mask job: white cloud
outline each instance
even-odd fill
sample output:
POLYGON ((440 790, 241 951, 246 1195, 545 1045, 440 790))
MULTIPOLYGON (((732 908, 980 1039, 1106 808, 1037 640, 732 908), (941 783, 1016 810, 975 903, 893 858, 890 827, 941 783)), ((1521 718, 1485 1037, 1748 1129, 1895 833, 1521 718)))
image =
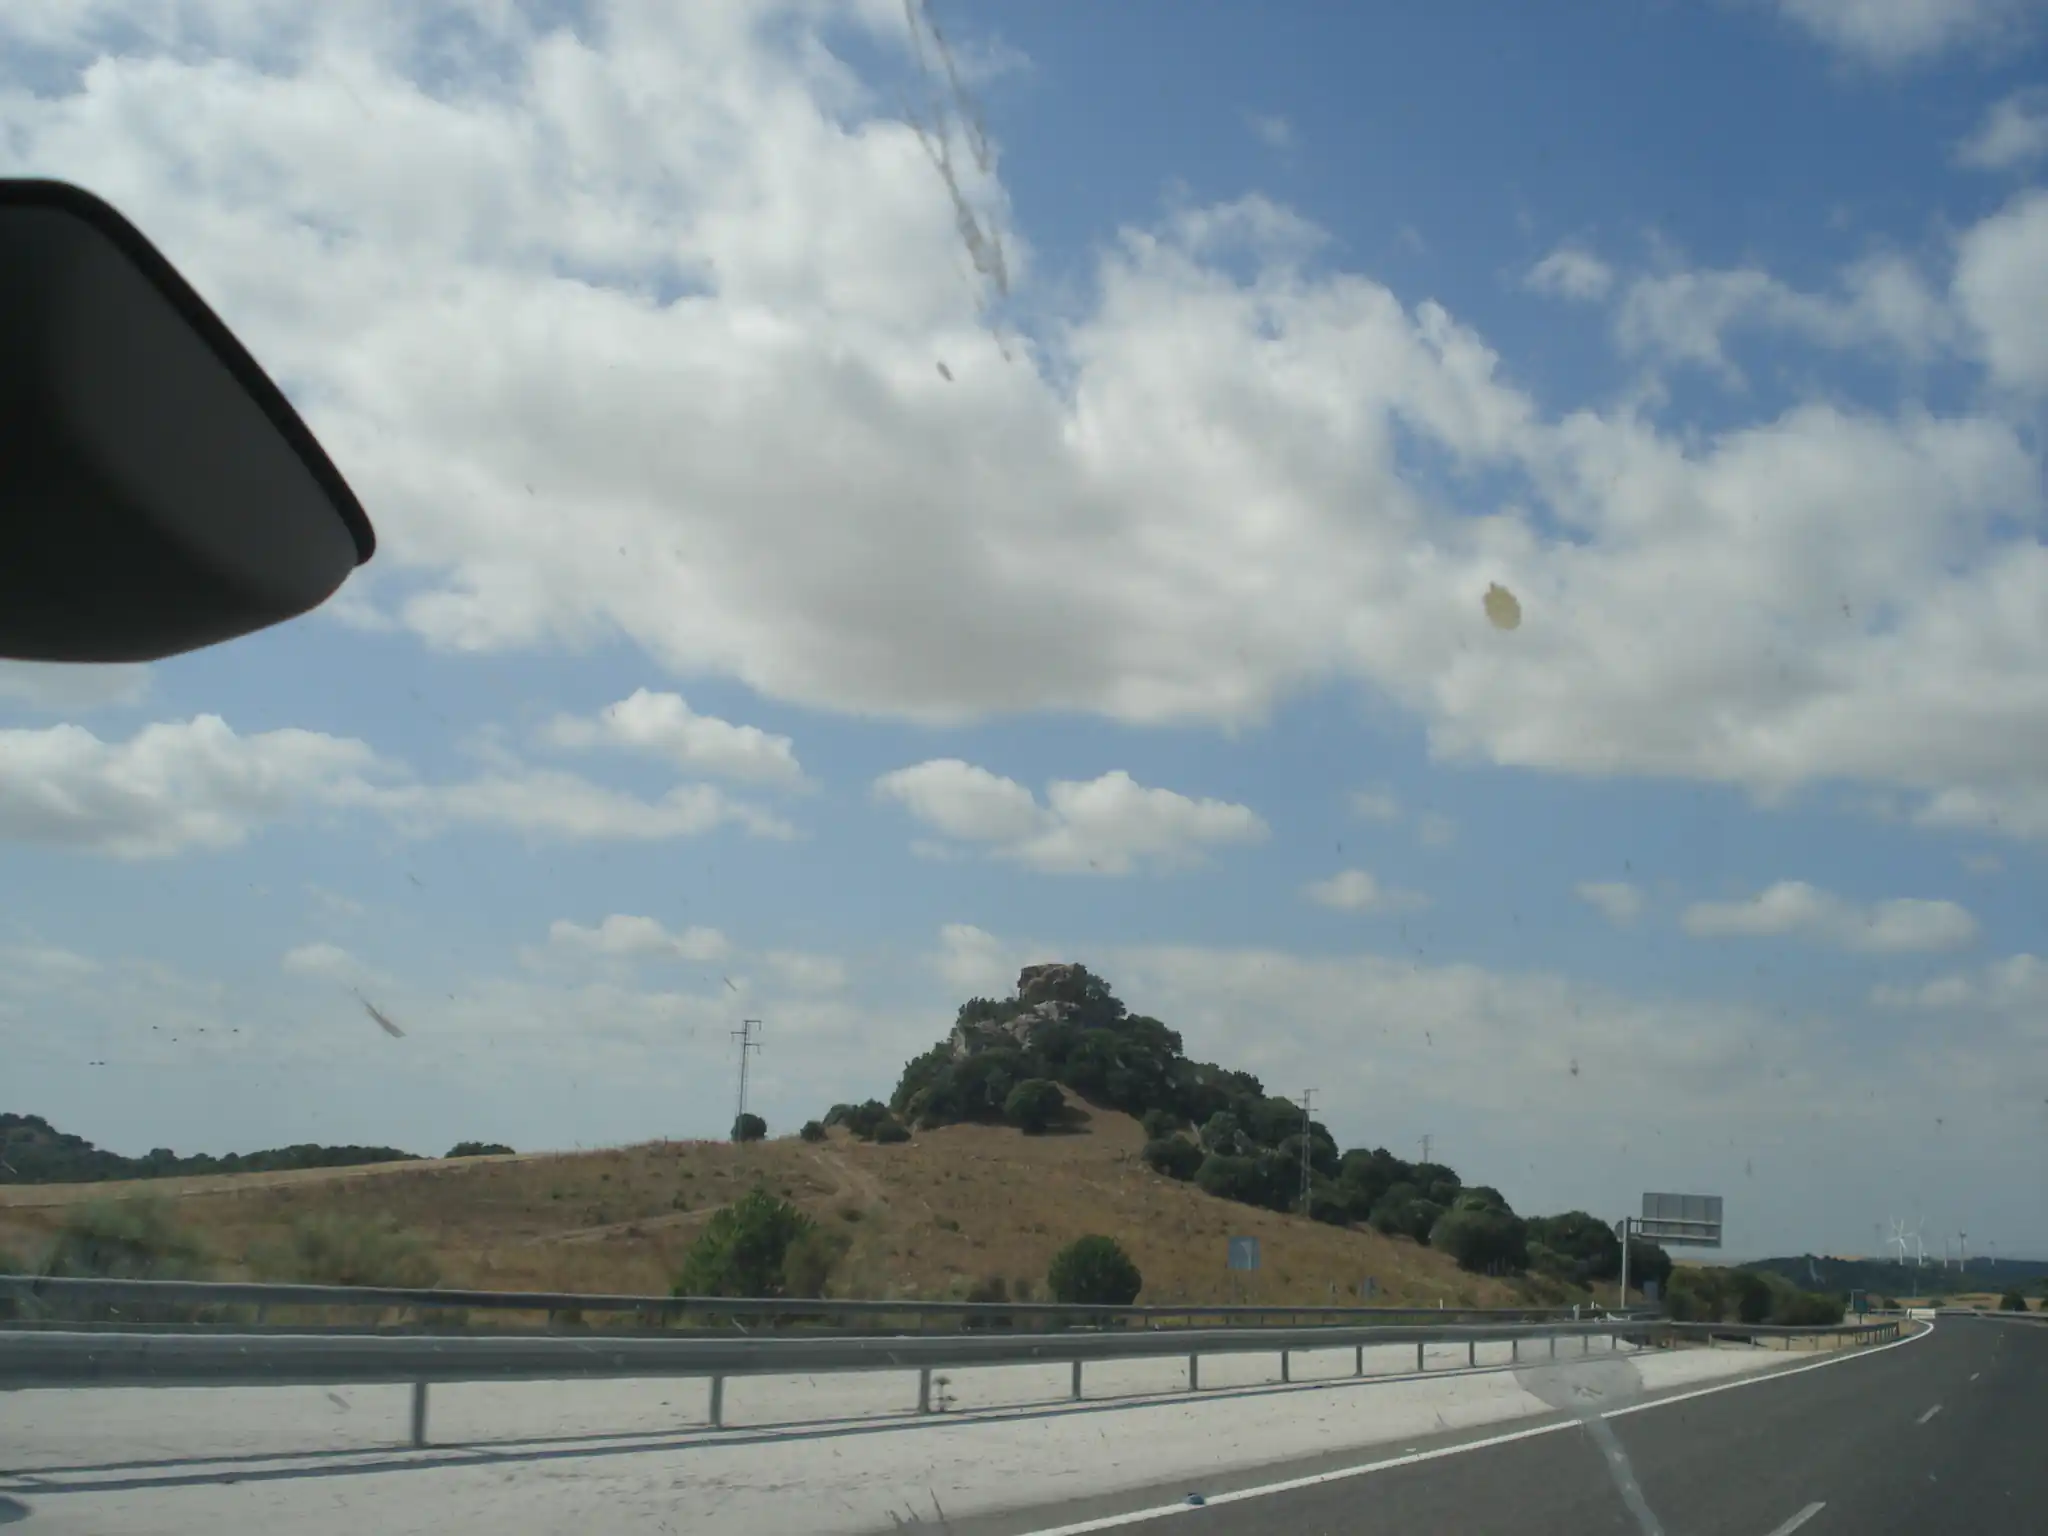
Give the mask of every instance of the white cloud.
POLYGON ((239 737, 218 716, 202 715, 189 721, 146 725, 125 742, 106 742, 76 724, 0 732, 0 840, 45 844, 133 859, 235 847, 262 825, 281 819, 300 803, 377 793, 365 776, 381 771, 377 756, 362 742, 292 728, 239 737))
POLYGON ((1872 989, 1871 1000, 1878 1006, 1893 1009, 1950 1013, 1962 1010, 1979 1010, 2014 1016, 2039 1027, 2048 1004, 2048 961, 2022 952, 1971 971, 1945 975, 1917 985, 1882 984, 1872 989))
POLYGON ((1027 787, 959 759, 936 759, 887 773, 875 781, 876 794, 901 804, 921 823, 959 841, 991 845, 996 853, 1045 872, 1125 875, 1144 865, 1175 867, 1199 861, 1209 848, 1260 842, 1268 833, 1264 821, 1246 806, 1220 800, 1191 798, 1172 791, 1139 785, 1123 770, 1114 770, 1090 781, 1052 780, 1042 807, 1027 787))
POLYGON ((1995 45, 2021 37, 2035 9, 2033 0, 1774 0, 1779 13, 1837 54, 1855 63, 1889 69, 1928 61, 1954 49, 1995 45))
POLYGON ((1403 812, 1398 798, 1391 792, 1383 788, 1354 790, 1348 798, 1352 814, 1362 819, 1383 822, 1398 822, 1403 812))
MULTIPOLYGON (((1569 773, 1679 776, 1779 795, 1825 781, 1883 788, 1942 818, 1994 805, 2008 834, 2048 822, 2015 810, 2048 750, 2048 556, 2037 546, 2042 476, 2031 434, 1993 411, 1853 410, 1813 403, 1713 430, 1659 424, 1625 407, 1539 405, 1481 336, 1444 309, 1307 255, 1330 248, 1307 219, 1264 198, 1186 209, 1104 240, 1094 282, 1031 295, 1048 324, 991 346, 952 200, 888 93, 857 77, 814 9, 600 7, 605 25, 547 32, 517 7, 482 7, 467 22, 489 77, 450 62, 424 12, 397 3, 321 10, 195 0, 124 22, 120 53, 100 56, 107 7, 5 8, 0 36, 50 51, 49 86, 0 96, 0 174, 60 175, 97 188, 140 222, 293 392, 378 519, 383 552, 350 591, 435 644, 478 652, 626 643, 675 677, 717 675, 805 706, 942 723, 1024 711, 1083 711, 1130 723, 1256 724, 1301 690, 1347 681, 1419 719, 1437 756, 1569 773), (1511 497, 1474 506, 1413 469, 1416 458, 1514 486, 1511 497), (1530 621, 1510 634, 1486 627, 1479 597, 1496 581, 1522 596, 1530 621)), ((1901 260, 1868 261, 1819 294, 1738 270, 1644 290, 1627 322, 1647 355, 1726 367, 1729 327, 1770 326, 1796 342, 1927 357, 1970 335, 1996 383, 2031 388, 2047 375, 2030 202, 1966 234, 1948 306, 1901 260)), ((1805 5, 1794 14, 1827 37, 1901 59, 1987 32, 1988 7, 1805 5)), ((695 792, 694 802, 577 822, 670 836, 745 814, 695 792)), ((958 153, 965 197, 1001 212, 1003 184, 958 153)), ((902 18, 886 6, 857 20, 897 47, 902 18)), ((1026 241, 1005 250, 1020 295, 1033 280, 1026 241)))
POLYGON ((2005 868, 2003 859, 1996 854, 1980 853, 1963 856, 1962 861, 1966 869, 1973 874, 1982 875, 1996 874, 2005 868))
POLYGON ((76 725, 0 731, 0 840, 52 845, 133 860, 236 847, 260 829, 309 809, 370 811, 417 835, 432 835, 454 825, 480 825, 569 840, 654 839, 695 835, 732 823, 760 836, 793 837, 788 823, 703 785, 679 786, 652 803, 569 774, 508 764, 472 780, 437 785, 409 782, 404 766, 381 758, 362 741, 292 728, 240 736, 216 715, 200 715, 188 721, 150 724, 124 742, 109 742, 76 725))
POLYGON ((585 927, 565 919, 553 921, 549 930, 549 945, 561 951, 610 959, 671 959, 701 962, 723 959, 732 949, 726 936, 716 928, 692 926, 673 933, 652 917, 611 913, 595 927, 585 927))
POLYGON ((1342 911, 1369 913, 1383 913, 1416 909, 1428 905, 1427 898, 1415 893, 1383 887, 1368 871, 1350 868, 1304 887, 1304 896, 1318 904, 1342 911))
POLYGON ((1283 116, 1246 112, 1245 122, 1254 135, 1269 148, 1283 150, 1292 148, 1296 142, 1292 124, 1283 116))
POLYGON ((2048 155, 2048 88, 2033 87, 2019 90, 1997 102, 1988 110, 1977 130, 1958 147, 1957 157, 1960 164, 1983 170, 2012 170, 2048 155))
POLYGON ((2048 328, 2040 320, 2048 310, 2048 190, 2037 189, 2019 194, 1998 213, 1968 230, 1961 239, 1953 287, 1956 303, 1975 334, 1979 348, 1992 377, 2009 388, 2048 392, 2048 328))
POLYGON ((1573 891, 1579 898, 1595 908, 1612 923, 1622 925, 1632 923, 1646 907, 1645 894, 1633 883, 1614 881, 1589 881, 1576 884, 1573 891))
POLYGON ((1574 246, 1561 246, 1535 264, 1525 276, 1524 285, 1535 291, 1582 302, 1596 301, 1605 297, 1612 287, 1615 275, 1610 265, 1589 251, 1574 246))
POLYGON ((1802 882, 1786 881, 1772 885, 1754 897, 1734 902, 1698 902, 1687 908, 1681 920, 1687 932, 1699 937, 1794 937, 1860 952, 1914 952, 1956 950, 1975 942, 1979 927, 1967 909, 1949 900, 1896 899, 1861 905, 1802 882))
POLYGON ((150 669, 145 665, 44 663, 0 659, 0 698, 37 709, 65 713, 88 709, 140 704, 149 689, 150 669))
POLYGON ((366 974, 366 967, 348 950, 328 942, 317 942, 292 948, 281 957, 280 966, 286 974, 303 978, 352 984, 359 982, 366 974))
POLYGON ((641 688, 626 699, 606 707, 594 718, 558 715, 546 729, 546 738, 556 745, 577 748, 605 745, 653 752, 679 768, 745 781, 786 786, 801 784, 804 778, 789 738, 693 712, 680 695, 641 688))
POLYGON ((1817 347, 1894 351, 1914 360, 1929 360, 1955 339, 1954 319, 1941 296, 1931 289, 1911 262, 1889 255, 1864 258, 1842 272, 1839 294, 1802 293, 1760 269, 1682 270, 1636 278, 1627 286, 1616 319, 1616 338, 1627 352, 1707 368, 1734 382, 1741 377, 1723 345, 1730 331, 1745 329, 1793 336, 1817 347))

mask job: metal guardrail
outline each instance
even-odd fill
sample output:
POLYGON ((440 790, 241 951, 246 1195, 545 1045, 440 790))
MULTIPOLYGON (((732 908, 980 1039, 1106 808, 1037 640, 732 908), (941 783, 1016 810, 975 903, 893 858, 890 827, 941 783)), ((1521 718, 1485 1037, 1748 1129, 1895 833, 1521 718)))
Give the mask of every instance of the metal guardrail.
POLYGON ((1207 1319, 1262 1327, 1356 1325, 1405 1319, 1437 1321, 1563 1319, 1573 1315, 1570 1308, 1426 1308, 1185 1304, 1117 1307, 1022 1301, 986 1302, 697 1297, 228 1282, 174 1281, 0 1275, 0 1297, 61 1313, 67 1305, 152 1310, 171 1308, 270 1310, 300 1308, 566 1314, 623 1313, 654 1322, 700 1319, 889 1324, 912 1320, 921 1332, 940 1322, 962 1327, 1017 1327, 1021 1319, 1046 1327, 1191 1327, 1207 1319))
MULTIPOLYGON (((0 1390, 121 1386, 412 1384, 412 1444, 426 1445, 428 1387, 434 1383, 702 1376, 709 1381, 709 1422, 722 1427, 724 1382, 733 1375, 802 1375, 847 1371, 915 1371, 919 1412, 929 1412, 934 1370, 1022 1364, 1068 1364, 1073 1398, 1081 1398, 1083 1366, 1090 1361, 1186 1357, 1188 1391, 1199 1391, 1203 1355, 1278 1352, 1284 1383, 1293 1351, 1353 1348, 1355 1373, 1363 1376, 1367 1347, 1414 1345, 1417 1372, 1428 1369, 1428 1345, 1463 1342, 1472 1368, 1480 1343, 1508 1343, 1511 1361, 1521 1361, 1524 1343, 1543 1341, 1556 1359, 1560 1340, 1579 1339, 1584 1354, 1598 1337, 1639 1347, 1681 1338, 1823 1337, 1831 1334, 1871 1342, 1899 1336, 1896 1321, 1815 1329, 1684 1323, 1641 1317, 1365 1325, 1326 1322, 1283 1327, 1074 1329, 1050 1333, 805 1337, 650 1337, 628 1333, 565 1337, 558 1334, 497 1335, 120 1332, 26 1329, 0 1330, 0 1390)), ((110 1286, 162 1301, 166 1285, 189 1297, 198 1283, 67 1281, 67 1292, 106 1299, 110 1286)), ((293 1287, 300 1296, 341 1292, 357 1306, 366 1299, 351 1288, 293 1287)), ((1154 1310, 1080 1308, 1081 1313, 1154 1310)))

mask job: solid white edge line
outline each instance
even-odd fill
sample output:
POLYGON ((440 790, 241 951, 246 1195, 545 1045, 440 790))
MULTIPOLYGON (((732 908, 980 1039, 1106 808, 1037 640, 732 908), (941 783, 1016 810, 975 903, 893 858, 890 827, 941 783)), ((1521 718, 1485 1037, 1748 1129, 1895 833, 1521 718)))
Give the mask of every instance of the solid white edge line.
POLYGON ((1937 1403, 1921 1414, 1915 1422, 1919 1425, 1925 1425, 1941 1411, 1942 1405, 1937 1403))
MULTIPOLYGON (((1202 1505, 1179 1502, 1052 1527, 1035 1528, 1019 1536, 1082 1536, 1209 1507, 1264 1497, 1530 1439, 1578 1427, 1580 1420, 1573 1418, 1462 1443, 1207 1496, 1202 1505)), ((1932 1335, 1931 1326, 1884 1344, 1795 1367, 1741 1378, 1601 1413, 1601 1419, 1611 1419, 1804 1373, 1891 1350, 1932 1335)), ((1780 1530, 1791 1531, 1821 1506, 1815 1505, 1780 1530)))
POLYGON ((1825 1501, 1814 1501, 1771 1532, 1769 1536, 1789 1536, 1825 1508, 1825 1501))

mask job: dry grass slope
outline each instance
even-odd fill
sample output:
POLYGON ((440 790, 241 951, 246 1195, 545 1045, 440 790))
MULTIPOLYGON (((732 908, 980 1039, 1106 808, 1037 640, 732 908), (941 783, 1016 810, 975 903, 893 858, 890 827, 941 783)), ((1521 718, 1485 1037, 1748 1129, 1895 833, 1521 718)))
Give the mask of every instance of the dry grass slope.
POLYGON ((837 1296, 955 1298, 992 1276, 1041 1294, 1048 1261, 1063 1244, 1092 1231, 1114 1235, 1131 1251, 1146 1280, 1141 1301, 1165 1304, 1238 1300, 1271 1303, 1355 1302, 1360 1281, 1373 1277, 1379 1304, 1505 1305, 1576 1300, 1582 1295, 1540 1282, 1468 1276, 1440 1255, 1415 1244, 1228 1203, 1151 1172, 1138 1157, 1144 1134, 1127 1115, 1095 1110, 1081 1133, 1028 1137, 1004 1126, 952 1125, 892 1146, 859 1143, 836 1131, 820 1145, 787 1138, 756 1143, 655 1143, 605 1150, 109 1184, 0 1187, 0 1247, 33 1257, 47 1245, 71 1204, 139 1191, 170 1198, 231 1276, 305 1215, 390 1218, 419 1234, 439 1259, 443 1285, 576 1291, 666 1292, 687 1248, 710 1213, 760 1180, 852 1240, 831 1288, 837 1296), (1246 1277, 1224 1269, 1225 1238, 1241 1233, 1261 1238, 1264 1268, 1246 1277))

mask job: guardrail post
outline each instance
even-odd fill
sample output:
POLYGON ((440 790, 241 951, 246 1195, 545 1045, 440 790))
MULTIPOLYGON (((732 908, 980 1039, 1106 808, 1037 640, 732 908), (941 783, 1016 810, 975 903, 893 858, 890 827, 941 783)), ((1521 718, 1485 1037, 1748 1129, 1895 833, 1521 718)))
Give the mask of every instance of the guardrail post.
POLYGON ((1418 1341, 1416 1348, 1417 1368, 1418 1373, 1426 1371, 1425 1345, 1424 1341, 1418 1341))
POLYGON ((1514 1338, 1510 1340, 1511 1346, 1511 1363, 1519 1364, 1519 1338, 1514 1338))
POLYGON ((1283 1384, 1291 1382, 1289 1352, 1284 1346, 1280 1352, 1281 1378, 1283 1384))
POLYGON ((1083 1362, 1079 1359, 1072 1361, 1071 1374, 1071 1399, 1078 1401, 1082 1399, 1083 1393, 1083 1362))
POLYGON ((1468 1367, 1476 1368, 1476 1340, 1468 1339, 1468 1367))
POLYGON ((1557 1337, 1554 1333, 1549 1336, 1549 1352, 1550 1358, 1555 1359, 1557 1354, 1557 1337))
POLYGON ((1582 1334, 1582 1355, 1590 1354, 1590 1334, 1582 1334))
POLYGON ((411 1443, 414 1448, 425 1448, 427 1441, 428 1383, 416 1380, 412 1385, 411 1402, 411 1443))
POLYGON ((1193 1392, 1199 1391, 1199 1358, 1197 1354, 1191 1353, 1188 1358, 1188 1391, 1193 1392))
POLYGON ((1356 1345, 1355 1360, 1355 1375, 1363 1376, 1363 1344, 1356 1345))
POLYGON ((932 1369, 928 1366, 920 1368, 919 1373, 917 1410, 918 1414, 928 1414, 930 1410, 930 1401, 932 1369))
POLYGON ((714 1373, 709 1379, 709 1399, 708 1412, 710 1427, 723 1428, 723 1403, 725 1379, 723 1375, 714 1373))

